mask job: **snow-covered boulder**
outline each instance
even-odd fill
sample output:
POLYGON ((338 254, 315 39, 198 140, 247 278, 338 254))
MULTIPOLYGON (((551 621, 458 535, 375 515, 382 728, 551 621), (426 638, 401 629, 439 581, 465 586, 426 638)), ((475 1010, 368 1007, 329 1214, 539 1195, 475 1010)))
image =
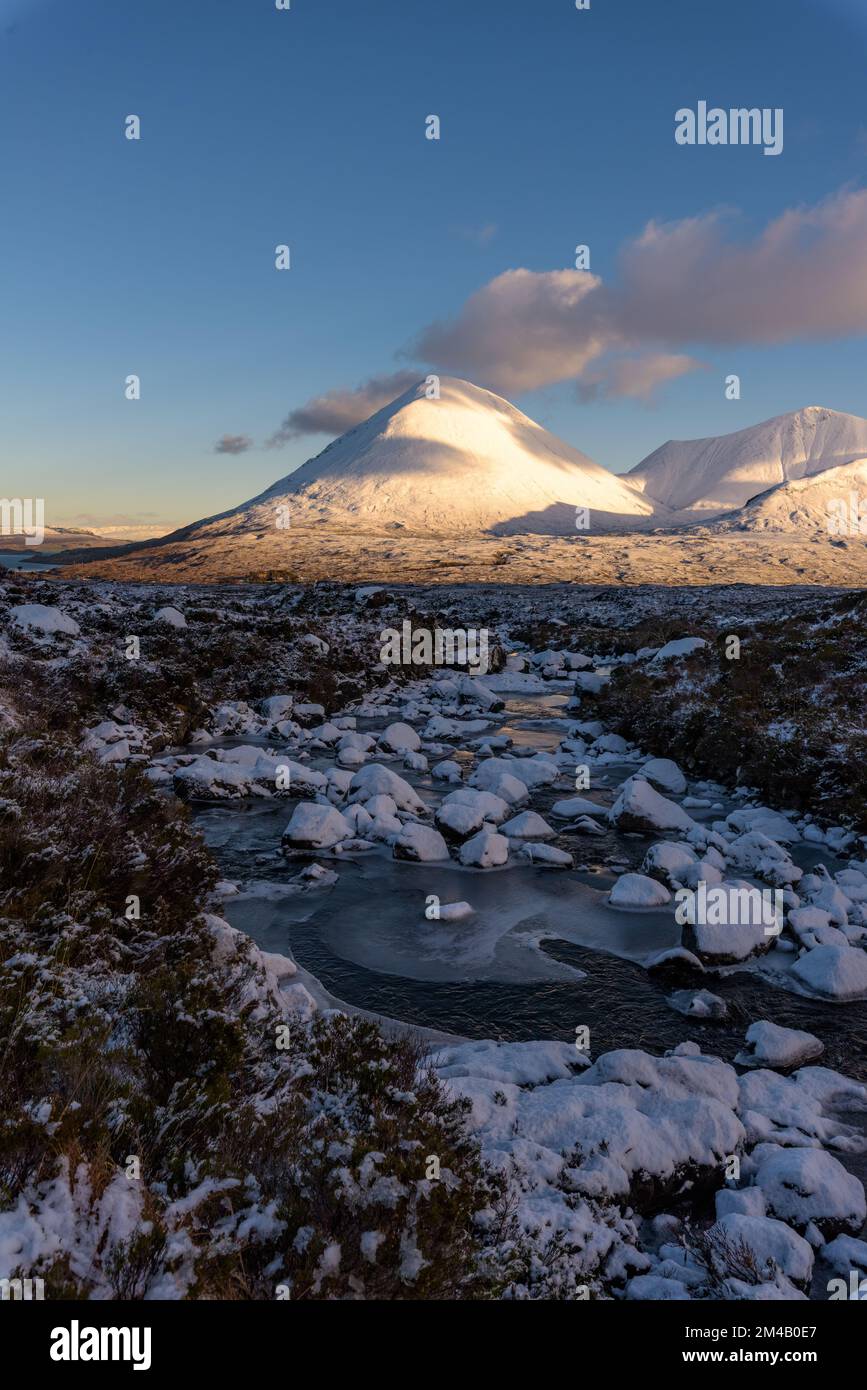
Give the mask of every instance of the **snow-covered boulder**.
POLYGON ((203 755, 192 760, 187 764, 174 770, 173 781, 175 791, 180 797, 195 799, 222 800, 245 797, 252 794, 252 780, 250 772, 239 764, 226 763, 203 755))
POLYGON ((571 868, 574 864, 573 855, 557 847, 548 844, 533 842, 524 842, 518 852, 520 858, 528 860, 532 863, 558 868, 571 868))
POLYGON ((399 835, 393 842, 393 858, 418 862, 430 862, 449 859, 449 851, 441 834, 431 827, 412 822, 404 825, 399 835))
POLYGON ((370 829, 375 819, 370 813, 365 806, 358 802, 347 807, 342 813, 354 837, 365 837, 370 829))
POLYGON ((730 1213, 719 1218, 711 1233, 721 1235, 730 1246, 744 1245, 752 1252, 760 1275, 772 1282, 774 1266, 800 1288, 806 1288, 811 1276, 814 1258, 813 1250, 806 1240, 781 1221, 769 1217, 730 1213))
POLYGON ((486 820, 486 815, 482 808, 471 804, 444 801, 435 813, 435 820, 442 833, 451 840, 462 840, 479 831, 486 820))
POLYGON ((797 980, 814 994, 841 1001, 858 999, 867 997, 867 952, 857 947, 846 946, 820 945, 801 956, 792 967, 792 974, 797 980))
POLYGON ((715 1193, 715 1209, 717 1218, 732 1214, 738 1214, 759 1217, 767 1215, 764 1194, 760 1188, 752 1186, 743 1188, 724 1187, 715 1193))
POLYGON ((407 723, 397 722, 389 725, 382 733, 379 738, 380 744, 391 751, 396 753, 417 752, 421 746, 421 739, 418 733, 407 723))
POLYGON ((622 786, 617 799, 608 814, 610 822, 621 830, 642 833, 653 833, 666 830, 689 831, 696 827, 696 823, 680 806, 661 795, 640 775, 632 775, 622 786))
POLYGON ((759 830, 750 830, 739 835, 728 844, 727 859, 732 866, 753 874, 776 886, 794 885, 802 878, 803 872, 792 860, 787 850, 759 830))
MULTIPOLYGON (((844 1235, 840 1235, 821 1248, 821 1257, 836 1274, 848 1279, 854 1270, 859 1277, 859 1283, 867 1274, 867 1241, 844 1235)), ((860 1302, 867 1298, 867 1287, 861 1293, 860 1302)))
MULTIPOLYGON (((715 922, 689 922, 684 926, 683 945, 689 950, 695 953, 704 964, 716 967, 740 963, 759 956, 770 950, 777 938, 762 922, 740 920, 740 913, 731 912, 727 921, 715 922)), ((727 890, 737 888, 736 884, 720 885, 727 890)))
POLYGON ((824 1050, 824 1044, 813 1035, 804 1031, 786 1028, 764 1020, 753 1023, 746 1031, 747 1050, 738 1054, 735 1059, 736 1064, 748 1067, 766 1067, 784 1069, 793 1069, 817 1058, 824 1050))
POLYGON ((706 974, 705 966, 694 953, 680 945, 656 953, 646 961, 646 968, 649 974, 657 975, 671 983, 688 982, 696 975, 706 974))
POLYGON ((503 708, 503 701, 489 688, 484 679, 478 679, 462 673, 456 681, 458 695, 462 701, 475 705, 485 710, 498 710, 503 708))
POLYGON ((353 829, 341 812, 334 807, 306 802, 299 802, 294 809, 289 822, 283 833, 284 847, 325 850, 331 848, 352 835, 353 829))
POLYGON ((739 808, 730 813, 725 821, 730 830, 738 834, 750 832, 756 832, 778 843, 795 843, 801 838, 798 830, 787 817, 765 806, 739 808))
POLYGON ((370 756, 361 748, 353 745, 337 748, 336 759, 339 766, 351 771, 362 767, 370 756))
POLYGON ((187 628, 187 621, 183 613, 175 607, 171 606, 164 606, 157 610, 154 615, 153 621, 179 630, 187 628))
POLYGON ((451 760, 444 760, 434 765, 431 771, 431 775, 437 780, 444 781, 450 783, 460 783, 462 780, 461 768, 459 763, 451 760))
POLYGON ((830 915, 822 909, 806 906, 791 909, 788 915, 788 925, 800 945, 809 951, 820 945, 833 945, 844 947, 849 944, 839 928, 831 925, 830 915))
POLYGON ((501 825, 501 833, 515 839, 538 840, 553 838, 556 833, 538 813, 529 810, 518 814, 501 825))
POLYGON ((425 805, 410 784, 390 769, 379 764, 373 763, 359 769, 352 778, 350 794, 350 801, 368 801, 371 797, 382 794, 390 796, 395 803, 397 809, 414 813, 425 812, 425 805))
POLYGON ((20 627, 37 631, 47 635, 54 635, 60 633, 75 636, 80 635, 80 626, 73 618, 56 607, 39 604, 23 604, 10 609, 10 618, 20 627))
POLYGON ((830 921, 840 926, 846 925, 853 906, 852 900, 831 877, 824 865, 818 865, 812 874, 804 875, 799 884, 798 894, 813 906, 828 912, 830 921))
POLYGON ((467 866, 482 868, 496 867, 506 863, 508 858, 508 840, 501 834, 484 829, 462 844, 459 854, 461 863, 467 866))
POLYGON ((803 1232, 812 1222, 828 1239, 843 1233, 858 1235, 867 1216, 864 1188, 858 1178, 848 1172, 831 1153, 819 1148, 779 1148, 775 1146, 760 1146, 755 1182, 763 1191, 769 1214, 803 1232))
POLYGON ((639 873, 629 872, 620 876, 611 889, 608 900, 612 906, 623 908, 650 908, 663 906, 671 900, 671 895, 666 887, 657 880, 639 873))
POLYGON ((570 1077, 587 1065, 586 1058, 579 1054, 571 1043, 555 1041, 502 1042, 475 1040, 444 1046, 436 1051, 436 1071, 446 1080, 469 1078, 480 1081, 530 1087, 570 1077))
POLYGON ((682 1280, 670 1275, 652 1274, 643 1274, 631 1278, 625 1286, 624 1295, 627 1301, 650 1301, 654 1302, 671 1301, 688 1301, 692 1297, 688 1285, 682 1280))
POLYGON ((663 841, 652 845, 646 854, 641 867, 643 873, 657 879, 668 887, 673 888, 683 882, 683 876, 697 860, 696 852, 690 846, 679 842, 663 841))
POLYGON ((676 795, 684 793, 687 788, 687 781, 677 764, 673 760, 665 758, 652 758, 641 765, 640 772, 642 776, 661 792, 676 795))
POLYGON ((698 637, 683 637, 669 642, 655 652, 651 659, 651 664, 659 664, 673 659, 686 657, 707 646, 707 642, 703 639, 698 637))
POLYGON ((504 770, 504 765, 510 769, 520 766, 516 761, 506 764, 504 759, 491 758, 484 761, 474 770, 469 779, 470 788, 488 792, 507 802, 511 806, 519 805, 529 799, 528 785, 510 770, 504 770))
POLYGON ((718 1020, 724 1019, 728 1013, 727 1005, 722 998, 706 990, 680 990, 667 997, 666 1001, 671 1008, 687 1017, 718 1020))
POLYGON ((573 819, 579 816, 604 817, 607 813, 605 808, 589 799, 580 796, 576 796, 556 801, 551 807, 550 814, 559 819, 573 819))
POLYGON ((855 1112, 867 1110, 867 1088, 841 1074, 819 1066, 804 1066, 789 1076, 767 1069, 750 1069, 739 1077, 740 1101, 739 1112, 747 1130, 749 1144, 839 1146, 845 1149, 859 1149, 862 1144, 860 1127, 856 1130, 839 1117, 846 1111, 855 1112))
POLYGON ((598 737, 593 744, 593 754, 610 753, 618 755, 625 754, 629 748, 627 741, 620 735, 612 733, 606 733, 598 737))
POLYGON ((261 701, 260 706, 264 718, 267 723, 272 725, 286 719, 291 715, 294 704, 294 697, 290 695, 275 695, 261 701))

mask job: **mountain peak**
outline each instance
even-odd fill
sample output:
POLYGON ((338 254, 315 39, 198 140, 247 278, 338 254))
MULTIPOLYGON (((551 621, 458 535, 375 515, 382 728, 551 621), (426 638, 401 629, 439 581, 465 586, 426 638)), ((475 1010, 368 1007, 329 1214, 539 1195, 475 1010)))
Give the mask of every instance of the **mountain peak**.
POLYGON ((275 507, 283 506, 293 525, 316 525, 377 531, 402 530, 416 534, 453 534, 532 531, 548 534, 576 534, 576 508, 589 508, 592 527, 611 528, 623 519, 649 517, 658 509, 627 482, 554 435, 497 394, 457 377, 422 378, 396 399, 328 445, 318 455, 233 512, 198 525, 234 532, 272 526, 275 507))
POLYGON ((853 462, 867 455, 867 420, 819 406, 809 406, 725 435, 692 440, 670 440, 652 453, 626 475, 627 480, 654 501, 676 512, 689 510, 719 512, 740 508, 756 495, 782 484, 853 462))

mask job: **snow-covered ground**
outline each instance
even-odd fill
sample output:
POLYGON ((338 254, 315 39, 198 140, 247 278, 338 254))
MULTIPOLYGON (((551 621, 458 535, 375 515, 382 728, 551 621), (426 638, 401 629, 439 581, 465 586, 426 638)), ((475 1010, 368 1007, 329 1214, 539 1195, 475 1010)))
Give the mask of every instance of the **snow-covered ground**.
MULTIPOLYGON (((569 1037, 458 1038, 431 1043, 433 1060, 448 1089, 468 1102, 468 1123, 486 1158, 512 1185, 517 1223, 540 1254, 540 1265, 512 1279, 509 1296, 750 1299, 822 1297, 841 1266, 867 1270, 860 1154, 867 1152, 867 1064, 857 1032, 838 1067, 821 1065, 841 1010, 867 1009, 867 848, 863 825, 822 822, 809 807, 779 806, 677 763, 665 747, 637 747, 598 718, 593 701, 619 666, 669 673, 704 650, 688 619, 697 596, 680 596, 668 609, 683 620, 678 637, 614 652, 610 632, 666 607, 659 594, 597 596, 598 642, 576 647, 562 613, 582 602, 574 593, 534 596, 533 625, 541 640, 527 640, 526 597, 487 593, 437 595, 469 622, 489 621, 496 671, 472 675, 449 669, 391 669, 378 661, 381 628, 433 621, 424 592, 173 589, 69 585, 10 577, 0 595, 4 665, 23 679, 88 674, 112 695, 86 710, 79 746, 106 768, 138 763, 162 794, 193 801, 209 834, 226 876, 212 904, 237 927, 267 902, 272 923, 316 918, 356 965, 392 975, 392 1019, 413 1023, 414 1004, 401 1011, 401 977, 457 989, 467 980, 517 988, 534 978, 569 985, 575 1012, 558 1026, 569 1037), (543 948, 553 939, 639 968, 670 991, 671 1046, 647 1036, 600 1053, 583 1012, 580 968, 543 948), (733 1019, 738 1055, 714 1056, 712 1030, 741 978, 761 993, 769 1016, 786 997, 809 1002, 819 1035, 757 1016, 733 1019), (779 895, 780 921, 740 924, 727 909, 708 922, 677 917, 683 894, 744 889, 779 895), (219 651, 229 636, 251 654, 245 669, 219 651), (259 857, 244 850, 249 825, 260 826, 259 857)), ((68 1178, 0 1213, 0 1275, 75 1225, 74 1183, 68 1178)), ((299 1026, 337 1001, 294 955, 286 926, 284 942, 259 960, 267 992, 299 1026)), ((699 603, 724 629, 767 602, 747 591, 699 603)), ((11 697, 4 713, 8 737, 27 737, 27 709, 11 697)), ((236 950, 237 939, 219 916, 211 922, 217 949, 236 950)), ((796 592, 785 601, 798 614, 813 600, 796 592)))

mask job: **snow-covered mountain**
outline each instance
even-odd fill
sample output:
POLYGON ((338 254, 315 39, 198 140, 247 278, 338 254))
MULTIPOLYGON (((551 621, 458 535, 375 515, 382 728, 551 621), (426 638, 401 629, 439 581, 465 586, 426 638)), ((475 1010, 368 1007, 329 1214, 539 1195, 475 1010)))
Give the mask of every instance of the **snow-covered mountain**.
POLYGON ((360 425, 348 431, 300 468, 241 506, 162 539, 167 540, 273 531, 280 506, 290 526, 314 524, 370 532, 401 530, 411 534, 520 533, 575 534, 576 507, 590 508, 593 530, 647 518, 661 509, 640 491, 543 428, 499 396, 461 380, 442 377, 438 399, 428 399, 423 380, 360 425))
POLYGON ((463 380, 441 378, 439 398, 429 399, 422 381, 263 492, 236 507, 145 542, 69 551, 63 575, 186 582, 327 578, 371 582, 444 582, 444 573, 463 583, 488 578, 492 562, 507 569, 507 582, 538 583, 581 579, 584 583, 711 582, 783 582, 786 565, 801 581, 850 584, 865 562, 849 543, 838 545, 828 526, 829 507, 866 490, 867 420, 814 407, 719 438, 665 444, 628 475, 615 475, 555 436, 500 397, 463 380), (577 524, 576 508, 589 509, 589 527, 577 524), (788 546, 781 560, 776 546, 788 546))
POLYGON ((688 441, 668 441, 626 474, 627 481, 651 499, 675 512, 692 510, 717 513, 741 507, 769 489, 852 463, 867 456, 867 419, 812 406, 727 435, 688 441))
POLYGON ((790 535, 807 533, 827 537, 867 537, 867 459, 862 459, 779 485, 753 498, 742 508, 713 522, 710 529, 716 534, 732 532, 776 532, 790 535), (864 518, 864 530, 859 529, 862 514, 864 518))

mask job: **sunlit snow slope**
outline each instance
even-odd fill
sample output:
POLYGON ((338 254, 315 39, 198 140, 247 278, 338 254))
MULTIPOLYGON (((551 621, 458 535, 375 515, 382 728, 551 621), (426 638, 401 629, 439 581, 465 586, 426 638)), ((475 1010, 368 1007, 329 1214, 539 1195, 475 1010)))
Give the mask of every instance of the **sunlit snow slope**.
POLYGON ((675 512, 691 509, 716 513, 744 506, 749 500, 775 486, 811 476, 867 457, 867 419, 818 407, 808 407, 727 435, 689 441, 670 441, 658 448, 625 476, 628 482, 642 489, 645 495, 675 512))
POLYGON ((590 508, 593 530, 641 519, 666 509, 543 428, 499 396, 461 380, 442 377, 439 399, 427 399, 424 380, 266 491, 232 511, 184 529, 184 536, 228 535, 274 528, 276 508, 286 505, 291 525, 316 523, 365 531, 402 529, 412 533, 467 534, 489 531, 575 534, 576 507, 590 508))

